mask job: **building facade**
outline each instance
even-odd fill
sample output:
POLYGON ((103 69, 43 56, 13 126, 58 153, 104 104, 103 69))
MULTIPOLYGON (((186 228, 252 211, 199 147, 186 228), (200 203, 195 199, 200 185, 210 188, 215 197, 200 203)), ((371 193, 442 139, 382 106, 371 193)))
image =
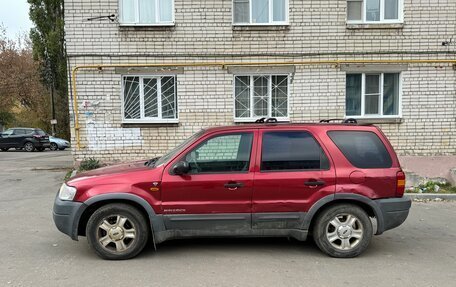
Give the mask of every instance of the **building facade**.
POLYGON ((93 157, 109 162, 140 159, 162 154, 198 130, 207 126, 241 124, 265 117, 273 117, 286 122, 313 122, 330 118, 355 118, 361 121, 378 124, 387 135, 400 155, 456 155, 456 9, 456 0, 170 0, 65 0, 66 43, 70 70, 76 69, 70 79, 72 91, 70 98, 78 104, 71 106, 73 154, 76 160, 93 157))

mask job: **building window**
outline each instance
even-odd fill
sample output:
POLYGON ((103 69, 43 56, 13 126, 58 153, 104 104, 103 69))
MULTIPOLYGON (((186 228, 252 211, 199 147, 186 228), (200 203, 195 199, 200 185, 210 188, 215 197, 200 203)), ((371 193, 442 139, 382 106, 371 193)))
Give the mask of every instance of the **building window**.
POLYGON ((347 0, 347 23, 398 23, 402 22, 403 5, 402 0, 347 0))
POLYGON ((235 121, 243 122, 253 121, 259 118, 268 117, 273 117, 283 121, 288 120, 289 86, 289 75, 255 75, 253 76, 235 76, 234 81, 235 121))
POLYGON ((177 111, 177 106, 176 85, 175 76, 163 76, 159 77, 143 76, 123 76, 123 122, 128 123, 145 123, 149 122, 166 123, 176 123, 178 118, 177 111))
POLYGON ((174 25, 174 0, 120 0, 120 16, 121 24, 126 25, 174 25))
POLYGON ((236 25, 288 25, 288 0, 233 0, 233 23, 236 25))
POLYGON ((347 74, 346 79, 346 117, 401 117, 401 77, 400 73, 367 73, 365 74, 347 74))

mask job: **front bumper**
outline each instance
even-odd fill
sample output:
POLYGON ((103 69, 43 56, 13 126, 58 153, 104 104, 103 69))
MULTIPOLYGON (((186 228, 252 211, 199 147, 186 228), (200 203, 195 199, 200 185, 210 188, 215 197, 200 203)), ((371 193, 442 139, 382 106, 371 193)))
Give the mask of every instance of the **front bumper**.
POLYGON ((83 203, 79 202, 67 201, 63 201, 59 199, 57 194, 55 200, 53 210, 53 219, 56 226, 58 230, 65 234, 69 236, 74 240, 78 240, 78 223, 82 210, 83 203))
POLYGON ((388 230, 392 229, 401 225, 405 221, 408 216, 411 205, 411 198, 405 196, 401 198, 393 198, 374 200, 381 212, 381 217, 383 218, 378 218, 378 226, 376 234, 380 234, 388 230))

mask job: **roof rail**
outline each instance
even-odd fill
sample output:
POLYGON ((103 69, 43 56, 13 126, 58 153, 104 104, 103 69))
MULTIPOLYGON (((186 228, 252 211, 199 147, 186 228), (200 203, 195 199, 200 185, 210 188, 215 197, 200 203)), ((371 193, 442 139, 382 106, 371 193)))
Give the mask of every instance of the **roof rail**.
POLYGON ((258 119, 254 122, 257 123, 278 123, 278 120, 275 118, 261 118, 259 119, 258 119))
POLYGON ((320 123, 329 123, 335 121, 340 121, 345 124, 356 124, 359 122, 356 119, 352 118, 349 118, 345 119, 328 119, 320 120, 320 123))

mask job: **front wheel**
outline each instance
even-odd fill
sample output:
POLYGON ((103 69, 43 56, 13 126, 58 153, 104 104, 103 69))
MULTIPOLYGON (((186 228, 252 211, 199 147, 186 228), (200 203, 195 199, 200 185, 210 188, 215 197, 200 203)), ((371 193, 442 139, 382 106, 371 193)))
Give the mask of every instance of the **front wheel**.
POLYGON ((86 229, 86 234, 89 245, 100 258, 111 260, 121 260, 133 258, 139 254, 143 249, 148 241, 150 233, 146 218, 135 208, 126 204, 108 204, 95 211, 88 221, 86 229))
POLYGON ((32 145, 34 144, 30 142, 26 142, 24 145, 24 150, 28 152, 33 152, 35 149, 34 145, 32 145))
POLYGON ((340 258, 350 258, 355 257, 362 253, 368 246, 371 240, 373 232, 372 224, 366 212, 358 206, 350 204, 337 204, 325 210, 318 216, 314 226, 313 233, 314 239, 317 245, 322 251, 330 256, 340 258))

